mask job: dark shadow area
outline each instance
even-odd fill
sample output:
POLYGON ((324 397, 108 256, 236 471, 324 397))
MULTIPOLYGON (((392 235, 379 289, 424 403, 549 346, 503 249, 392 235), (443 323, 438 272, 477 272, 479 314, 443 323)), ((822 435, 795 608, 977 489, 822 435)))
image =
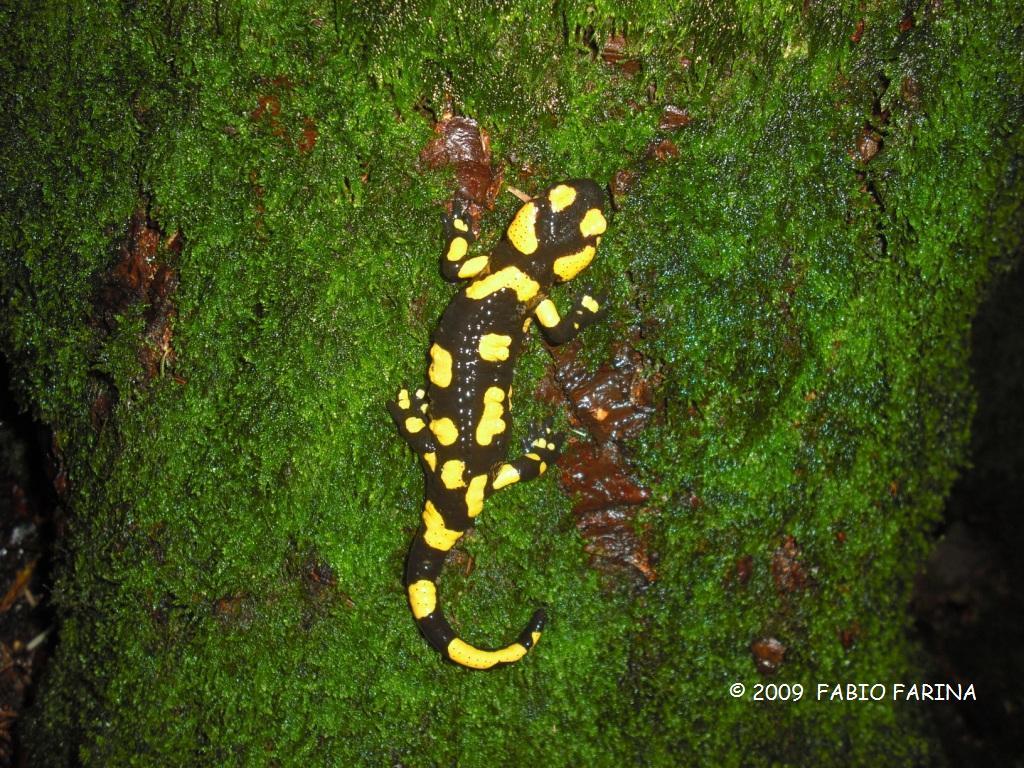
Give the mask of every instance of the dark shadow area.
POLYGON ((51 651, 56 632, 53 613, 48 599, 56 530, 58 502, 54 488, 55 475, 50 451, 51 433, 19 408, 11 395, 7 360, 0 356, 0 766, 24 765, 18 754, 18 726, 23 714, 31 703, 35 688, 51 651))
POLYGON ((1024 730, 1020 727, 1024 706, 1024 599, 1024 531, 1019 523, 1024 502, 1024 272, 1020 267, 996 282, 974 321, 972 336, 972 372, 979 399, 971 436, 971 468, 959 479, 949 499, 943 536, 917 583, 914 608, 918 631, 930 658, 934 680, 975 685, 977 702, 932 703, 931 712, 950 765, 1024 766, 1024 730))

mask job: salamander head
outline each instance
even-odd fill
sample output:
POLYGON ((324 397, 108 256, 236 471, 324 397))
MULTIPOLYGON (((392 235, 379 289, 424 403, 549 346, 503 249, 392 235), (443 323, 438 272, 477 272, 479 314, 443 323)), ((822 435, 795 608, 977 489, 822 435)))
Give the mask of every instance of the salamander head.
POLYGON ((576 179, 555 184, 542 192, 520 209, 507 230, 508 240, 519 253, 537 259, 549 261, 557 282, 569 281, 590 264, 607 225, 604 216, 605 194, 594 181, 587 179, 576 179))

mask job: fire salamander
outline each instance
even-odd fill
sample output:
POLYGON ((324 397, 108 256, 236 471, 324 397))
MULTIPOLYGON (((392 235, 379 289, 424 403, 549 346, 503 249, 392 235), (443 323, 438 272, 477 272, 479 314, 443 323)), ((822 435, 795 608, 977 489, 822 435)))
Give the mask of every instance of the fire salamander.
POLYGON ((444 220, 443 276, 450 281, 469 280, 445 309, 430 347, 429 387, 411 392, 404 388, 388 407, 401 432, 423 464, 426 476, 426 498, 420 527, 410 547, 404 578, 412 613, 428 642, 452 662, 475 670, 519 661, 538 641, 546 618, 543 610, 536 611, 515 642, 498 650, 480 650, 458 637, 443 614, 437 593, 437 580, 447 553, 475 522, 487 497, 496 490, 540 476, 559 454, 562 438, 547 426, 534 431, 525 454, 507 462, 506 444, 510 431, 511 385, 514 367, 534 317, 552 343, 563 344, 603 315, 603 307, 590 295, 582 295, 564 318, 548 296, 553 285, 572 279, 590 264, 606 227, 603 190, 592 180, 572 180, 552 186, 519 208, 504 237, 487 255, 470 256, 469 248, 475 239, 467 222, 465 207, 457 203, 444 220))

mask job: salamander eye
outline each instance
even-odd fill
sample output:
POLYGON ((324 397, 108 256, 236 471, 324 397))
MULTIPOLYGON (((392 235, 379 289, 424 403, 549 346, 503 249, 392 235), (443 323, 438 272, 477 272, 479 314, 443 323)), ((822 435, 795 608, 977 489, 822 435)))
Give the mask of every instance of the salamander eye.
MULTIPOLYGON (((520 253, 530 255, 541 249, 544 256, 556 259, 569 255, 578 255, 586 246, 596 246, 595 239, 608 227, 603 215, 605 196, 600 186, 590 179, 575 179, 553 185, 521 209, 509 231, 509 239, 520 253), (529 224, 533 224, 532 231, 536 239, 529 238, 529 224)), ((575 273, 579 270, 575 266, 562 271, 575 273)))
POLYGON ((575 187, 565 184, 561 184, 552 188, 548 194, 548 200, 551 206, 552 212, 558 213, 570 207, 578 196, 575 187))

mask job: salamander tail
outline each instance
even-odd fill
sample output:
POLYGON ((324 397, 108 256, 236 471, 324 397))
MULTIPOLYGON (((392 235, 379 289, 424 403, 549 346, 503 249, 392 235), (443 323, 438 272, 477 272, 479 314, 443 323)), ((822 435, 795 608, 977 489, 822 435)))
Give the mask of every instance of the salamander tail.
POLYGON ((544 609, 537 609, 514 643, 496 650, 484 650, 471 645, 458 637, 445 617, 440 604, 437 589, 437 580, 445 558, 446 552, 432 548, 425 542, 422 527, 414 539, 409 552, 406 570, 406 585, 411 608, 420 630, 432 646, 453 662, 467 668, 483 670, 519 661, 538 641, 547 618, 544 609))

